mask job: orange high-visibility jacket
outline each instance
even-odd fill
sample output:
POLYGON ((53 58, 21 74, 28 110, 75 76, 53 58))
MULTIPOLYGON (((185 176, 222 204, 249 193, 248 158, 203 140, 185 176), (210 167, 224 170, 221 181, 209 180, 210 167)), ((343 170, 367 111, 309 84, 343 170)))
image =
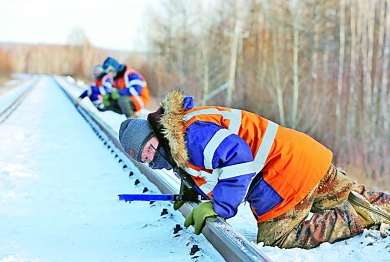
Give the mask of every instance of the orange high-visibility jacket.
POLYGON ((191 175, 196 183, 202 191, 214 200, 214 209, 221 217, 228 218, 236 214, 238 205, 245 199, 250 203, 253 212, 260 222, 274 218, 284 213, 299 203, 319 182, 331 165, 332 157, 332 152, 314 139, 303 133, 279 125, 253 113, 242 110, 211 106, 206 107, 185 108, 184 119, 185 140, 187 147, 189 158, 186 171, 191 175))
POLYGON ((133 102, 135 106, 135 110, 136 112, 140 110, 146 106, 150 99, 150 93, 145 79, 140 73, 133 69, 127 69, 124 75, 118 79, 114 79, 113 87, 119 89, 118 93, 121 95, 128 95, 133 102))

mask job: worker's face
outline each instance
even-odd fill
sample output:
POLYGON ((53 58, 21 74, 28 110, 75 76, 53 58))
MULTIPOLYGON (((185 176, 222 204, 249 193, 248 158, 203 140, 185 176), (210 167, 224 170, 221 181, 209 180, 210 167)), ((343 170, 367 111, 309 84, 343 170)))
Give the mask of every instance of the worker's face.
POLYGON ((147 141, 142 151, 141 156, 141 162, 149 164, 154 159, 156 152, 157 146, 158 148, 159 143, 158 139, 154 136, 152 138, 147 141))

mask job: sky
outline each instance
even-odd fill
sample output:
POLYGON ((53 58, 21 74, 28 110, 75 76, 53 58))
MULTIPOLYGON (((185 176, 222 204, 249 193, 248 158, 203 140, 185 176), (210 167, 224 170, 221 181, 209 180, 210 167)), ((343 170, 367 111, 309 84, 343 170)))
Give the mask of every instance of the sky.
MULTIPOLYGON (((129 164, 126 169, 102 142, 78 113, 76 109, 49 77, 42 76, 25 100, 0 126, 0 262, 107 261, 160 261, 174 262, 191 261, 224 261, 203 235, 195 236, 192 227, 184 228, 177 234, 172 233, 177 224, 183 226, 184 218, 179 211, 174 211, 171 202, 155 202, 152 206, 147 202, 117 202, 116 195, 123 193, 142 193, 144 188, 148 188, 150 193, 160 193, 158 189, 145 178, 134 165, 129 164), (190 249, 195 243, 201 250, 191 256, 190 249), (168 215, 160 215, 164 207, 168 210, 168 215), (129 177, 129 171, 135 172, 133 176, 129 177), (140 180, 139 184, 135 184, 136 179, 140 180)), ((294 262, 306 261, 328 262, 331 256, 333 262, 355 261, 364 262, 390 261, 390 236, 382 238, 377 230, 365 230, 362 234, 350 239, 331 244, 325 243, 312 250, 265 247, 260 243, 256 245, 273 261, 294 262)), ((255 243, 257 228, 248 206, 243 204, 234 218, 226 221, 250 241, 255 243)), ((86 97, 82 102, 82 106, 94 113, 117 132, 121 123, 126 117, 110 112, 98 112, 86 97)), ((29 87, 25 84, 0 96, 0 113, 9 104, 16 95, 29 87)), ((83 91, 67 78, 57 77, 58 81, 76 98, 83 91)))
POLYGON ((140 48, 140 32, 146 30, 146 26, 143 18, 149 0, 112 0, 108 1, 74 0, 59 1, 47 0, 0 0, 0 42, 17 42, 53 44, 66 44, 69 35, 73 29, 77 27, 83 30, 93 46, 111 49, 124 50, 136 50, 140 48))

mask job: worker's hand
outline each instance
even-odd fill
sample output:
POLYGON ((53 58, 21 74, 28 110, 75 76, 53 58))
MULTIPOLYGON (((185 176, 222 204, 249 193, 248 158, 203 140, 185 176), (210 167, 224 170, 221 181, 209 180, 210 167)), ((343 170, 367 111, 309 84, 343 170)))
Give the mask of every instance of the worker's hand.
POLYGON ((194 227, 195 234, 199 235, 204 227, 206 218, 213 217, 217 217, 217 215, 214 210, 213 207, 213 202, 211 201, 207 201, 209 202, 204 202, 195 207, 189 214, 185 220, 184 225, 186 227, 190 227, 188 226, 193 225, 194 227))
POLYGON ((77 106, 81 103, 82 99, 79 97, 76 99, 75 106, 77 106))
POLYGON ((103 97, 103 101, 104 107, 109 107, 110 105, 111 94, 105 94, 103 97))
POLYGON ((117 100, 119 97, 120 96, 118 92, 118 89, 113 89, 111 93, 111 97, 113 100, 117 100))
POLYGON ((186 186, 184 186, 182 194, 182 199, 180 200, 175 201, 173 206, 174 210, 178 210, 184 203, 191 201, 196 201, 200 200, 198 192, 195 190, 186 186))

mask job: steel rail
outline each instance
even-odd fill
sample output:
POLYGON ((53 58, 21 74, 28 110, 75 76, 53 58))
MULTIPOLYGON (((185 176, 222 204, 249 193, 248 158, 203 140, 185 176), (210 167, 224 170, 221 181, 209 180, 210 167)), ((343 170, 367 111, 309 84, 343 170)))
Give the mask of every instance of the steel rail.
MULTIPOLYGON (((221 218, 217 218, 214 222, 207 218, 207 221, 202 233, 226 261, 239 261, 252 262, 257 261, 268 262, 272 262, 263 252, 221 218)), ((173 194, 178 192, 178 185, 173 183, 177 182, 177 179, 171 179, 166 175, 171 176, 173 175, 163 171, 162 172, 153 170, 146 165, 135 161, 128 156, 120 144, 118 138, 118 134, 95 114, 82 106, 78 105, 76 108, 83 117, 89 123, 96 133, 100 132, 99 129, 105 134, 99 134, 99 137, 107 137, 121 154, 127 163, 131 162, 134 165, 154 184, 158 187, 161 192, 165 194, 173 194)), ((187 203, 180 208, 182 215, 187 216, 195 205, 192 203, 187 203)), ((75 102, 75 98, 54 78, 55 81, 74 105, 75 102)), ((112 153, 116 150, 112 149, 112 153)))
POLYGON ((24 89, 22 88, 26 89, 24 90, 13 99, 11 103, 1 110, 0 115, 0 124, 2 123, 17 109, 27 96, 30 91, 34 88, 36 83, 38 79, 39 78, 35 77, 34 78, 27 83, 28 84, 23 84, 19 87, 17 88, 24 89))

